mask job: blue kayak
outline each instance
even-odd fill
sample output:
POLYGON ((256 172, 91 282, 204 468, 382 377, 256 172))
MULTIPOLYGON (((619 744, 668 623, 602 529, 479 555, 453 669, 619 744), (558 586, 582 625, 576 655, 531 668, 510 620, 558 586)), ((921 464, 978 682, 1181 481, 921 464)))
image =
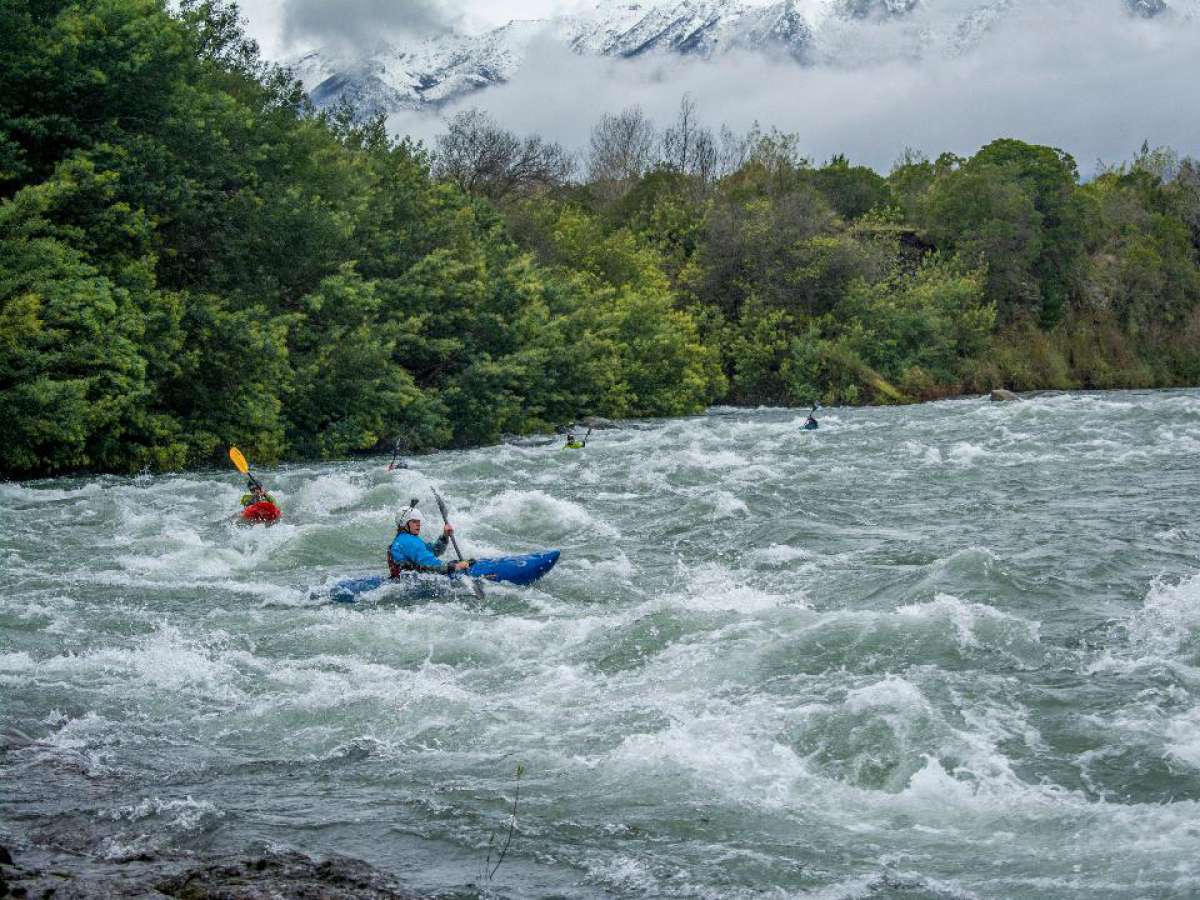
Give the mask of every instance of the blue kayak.
MULTIPOLYGON (((549 572, 559 559, 561 550, 554 549, 529 554, 478 560, 463 573, 467 576, 521 585, 531 584, 549 572)), ((330 599, 336 602, 349 603, 357 602, 361 595, 388 585, 421 590, 437 589, 463 576, 458 574, 450 576, 418 573, 411 573, 392 579, 384 575, 378 575, 344 580, 334 585, 330 592, 330 599)))

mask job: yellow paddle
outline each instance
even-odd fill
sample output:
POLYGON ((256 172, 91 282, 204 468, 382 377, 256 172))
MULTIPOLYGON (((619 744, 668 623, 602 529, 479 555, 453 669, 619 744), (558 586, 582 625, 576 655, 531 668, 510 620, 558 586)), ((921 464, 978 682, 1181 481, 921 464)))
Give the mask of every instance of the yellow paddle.
POLYGON ((229 456, 231 460, 240 473, 247 476, 254 484, 261 486, 260 482, 250 474, 247 460, 241 451, 236 447, 231 447, 229 451, 229 456))

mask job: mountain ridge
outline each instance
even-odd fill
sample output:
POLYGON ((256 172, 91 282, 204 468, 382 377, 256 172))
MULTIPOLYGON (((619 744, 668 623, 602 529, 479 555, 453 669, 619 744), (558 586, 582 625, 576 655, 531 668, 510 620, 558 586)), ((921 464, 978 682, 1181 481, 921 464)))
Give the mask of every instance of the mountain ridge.
MULTIPOLYGON (((916 60, 930 54, 967 53, 1002 18, 1024 8, 1055 5, 1045 0, 837 0, 607 0, 583 12, 544 19, 514 20, 476 35, 452 31, 399 44, 381 40, 370 47, 312 50, 288 62, 316 105, 323 108, 346 100, 363 115, 436 108, 512 79, 521 69, 535 40, 548 40, 581 55, 631 59, 659 54, 710 60, 728 52, 760 53, 806 65, 828 64, 848 68, 880 61, 881 52, 916 60), (892 29, 898 38, 887 52, 869 44, 873 28, 892 29)), ((1138 21, 1176 14, 1191 18, 1200 14, 1200 0, 1113 0, 1112 11, 1138 21)))

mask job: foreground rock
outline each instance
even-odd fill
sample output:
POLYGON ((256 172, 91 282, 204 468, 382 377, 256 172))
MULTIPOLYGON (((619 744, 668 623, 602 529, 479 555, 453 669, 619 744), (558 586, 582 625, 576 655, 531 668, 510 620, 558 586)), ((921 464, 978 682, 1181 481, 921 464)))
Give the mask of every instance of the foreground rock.
POLYGON ((155 887, 167 896, 197 900, 275 900, 280 897, 309 900, 418 900, 417 896, 404 890, 399 884, 361 860, 335 856, 319 863, 299 852, 269 854, 225 864, 211 864, 194 869, 159 883, 155 887))
POLYGON ((179 861, 157 860, 148 865, 105 864, 90 860, 37 858, 34 867, 15 864, 7 850, 0 846, 0 897, 47 898, 62 900, 285 900, 421 900, 420 896, 405 890, 400 884, 363 861, 335 856, 320 862, 297 852, 270 852, 225 862, 211 862, 187 867, 179 861))
POLYGON ((1020 401, 1021 398, 1016 394, 1006 389, 996 389, 991 392, 990 399, 994 402, 1007 402, 1020 401))

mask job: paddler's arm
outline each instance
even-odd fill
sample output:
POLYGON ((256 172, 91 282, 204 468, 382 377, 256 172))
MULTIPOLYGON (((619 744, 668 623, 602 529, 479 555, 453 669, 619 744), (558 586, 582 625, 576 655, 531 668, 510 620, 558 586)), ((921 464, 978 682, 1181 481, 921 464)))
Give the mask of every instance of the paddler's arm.
POLYGON ((462 570, 469 567, 469 562, 465 561, 452 561, 441 564, 440 560, 436 566, 418 566, 414 571, 427 574, 449 575, 456 571, 462 570))
POLYGON ((443 563, 431 552, 430 545, 418 539, 402 549, 408 551, 405 555, 415 567, 417 571, 430 573, 447 574, 467 568, 469 564, 464 561, 455 561, 443 563))
POLYGON ((467 570, 473 561, 462 560, 464 561, 451 561, 444 563, 439 562, 434 566, 420 566, 417 570, 425 573, 449 575, 457 571, 467 570))
POLYGON ((436 557, 440 557, 446 550, 449 544, 450 536, 453 532, 453 527, 447 524, 444 527, 442 535, 436 541, 431 544, 426 544, 432 554, 436 557))

